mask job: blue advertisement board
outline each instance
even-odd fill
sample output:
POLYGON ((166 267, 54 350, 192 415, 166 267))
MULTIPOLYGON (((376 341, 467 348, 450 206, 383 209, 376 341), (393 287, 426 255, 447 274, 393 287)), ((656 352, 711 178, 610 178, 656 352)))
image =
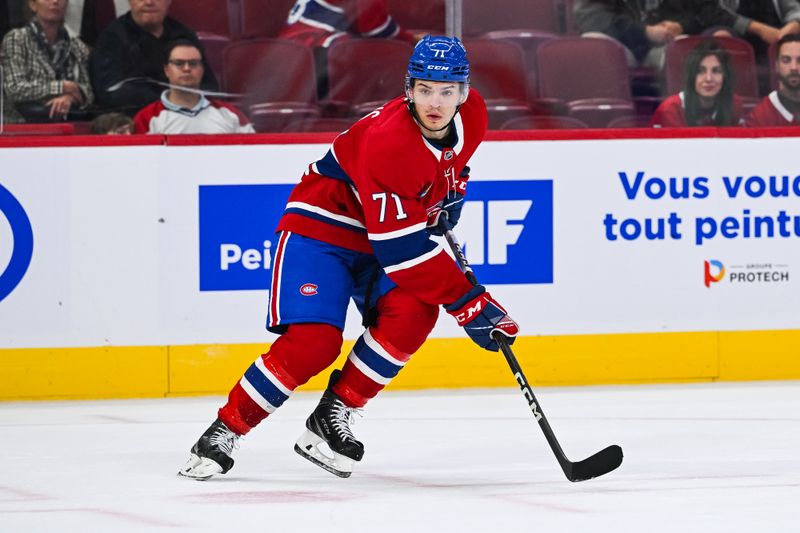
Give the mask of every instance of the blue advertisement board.
MULTIPOLYGON (((471 183, 458 232, 478 279, 485 284, 540 284, 553 282, 553 180, 516 180, 512 181, 479 181, 471 183)), ((275 231, 293 184, 277 185, 212 185, 199 187, 200 291, 261 290, 268 288, 271 274, 272 251, 277 241, 275 231)))

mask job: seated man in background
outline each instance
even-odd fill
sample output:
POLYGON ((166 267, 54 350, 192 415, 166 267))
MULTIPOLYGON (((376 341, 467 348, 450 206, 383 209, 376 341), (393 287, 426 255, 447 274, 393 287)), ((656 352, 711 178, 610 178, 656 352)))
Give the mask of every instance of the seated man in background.
POLYGON ((586 37, 606 36, 616 40, 625 46, 628 52, 628 62, 630 66, 646 66, 660 68, 663 57, 663 47, 680 35, 691 35, 700 34, 718 27, 728 27, 733 25, 734 15, 720 5, 720 0, 576 0, 574 11, 577 30, 586 37))
MULTIPOLYGON (((184 38, 202 49, 195 32, 167 15, 171 0, 129 0, 130 11, 113 22, 99 35, 90 63, 90 70, 98 105, 107 110, 120 110, 133 114, 144 106, 159 98, 161 89, 156 82, 166 82, 163 65, 169 43, 184 38), (119 86, 120 82, 132 78, 138 79, 119 86)), ((209 66, 204 60, 201 88, 208 90, 217 90, 217 81, 209 66)))
POLYGON ((768 63, 768 56, 769 46, 787 34, 800 33, 800 2, 796 0, 721 0, 721 2, 735 17, 734 22, 730 24, 736 35, 743 37, 750 42, 754 49, 758 63, 768 63))
POLYGON ((746 124, 753 127, 766 126, 797 126, 800 122, 800 34, 787 34, 779 40, 777 46, 777 58, 775 66, 778 80, 778 89, 772 92, 761 101, 751 112, 746 120, 746 124))
POLYGON ((34 15, 27 25, 10 31, 3 39, 2 48, 3 88, 8 104, 5 109, 9 114, 4 118, 8 122, 43 122, 84 119, 76 113, 90 104, 93 99, 88 70, 89 48, 77 38, 70 37, 63 26, 67 0, 28 0, 28 6, 34 15))
POLYGON ((134 121, 128 116, 118 112, 110 112, 97 116, 91 123, 90 132, 94 135, 130 135, 134 133, 134 121))
POLYGON ((163 91, 159 100, 150 104, 137 113, 134 120, 136 133, 173 134, 254 133, 254 129, 245 116, 233 106, 220 101, 207 99, 200 88, 204 72, 203 54, 199 46, 188 40, 179 40, 169 45, 163 71, 172 88, 163 91))

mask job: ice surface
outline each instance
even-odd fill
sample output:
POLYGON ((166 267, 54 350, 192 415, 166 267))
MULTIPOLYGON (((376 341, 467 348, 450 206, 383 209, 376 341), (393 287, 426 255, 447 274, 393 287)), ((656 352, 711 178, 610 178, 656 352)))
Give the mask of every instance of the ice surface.
POLYGON ((626 455, 622 467, 604 477, 576 484, 565 479, 519 391, 513 389, 385 393, 371 403, 352 429, 367 448, 351 479, 339 479, 297 456, 292 448, 320 394, 300 392, 241 442, 232 472, 203 483, 176 476, 192 444, 211 422, 224 398, 58 402, 0 403, 0 532, 69 531, 162 531, 371 532, 636 532, 655 533, 800 531, 800 382, 766 382, 762 383, 568 388, 536 388, 537 396, 568 457, 579 461, 610 444, 621 444, 626 455))

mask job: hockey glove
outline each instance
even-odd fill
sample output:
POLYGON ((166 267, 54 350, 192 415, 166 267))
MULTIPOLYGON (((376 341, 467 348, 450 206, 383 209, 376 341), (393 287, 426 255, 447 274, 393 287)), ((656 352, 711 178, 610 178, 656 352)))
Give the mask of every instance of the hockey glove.
POLYGON ((448 230, 452 230, 459 221, 464 203, 464 196, 468 179, 469 179, 470 167, 466 165, 457 178, 453 180, 446 196, 440 203, 428 210, 428 216, 427 227, 431 234, 438 236, 444 235, 438 223, 443 218, 448 230))
POLYGON ((446 311, 456 318, 459 325, 463 327, 472 340, 481 347, 491 351, 498 351, 499 347, 492 335, 496 332, 503 334, 507 339, 509 345, 513 344, 519 329, 518 325, 481 285, 476 285, 470 291, 453 303, 445 307, 446 311))
POLYGON ((443 219, 448 230, 452 230, 458 222, 464 202, 464 195, 460 193, 454 193, 451 191, 445 199, 441 203, 441 205, 436 205, 428 210, 427 228, 431 234, 439 236, 444 235, 439 225, 439 221, 443 219))

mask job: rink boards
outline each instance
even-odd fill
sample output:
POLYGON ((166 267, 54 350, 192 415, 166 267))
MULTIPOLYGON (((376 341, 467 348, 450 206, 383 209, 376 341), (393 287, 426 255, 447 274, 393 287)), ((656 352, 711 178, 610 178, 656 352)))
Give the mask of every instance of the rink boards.
MULTIPOLYGON (((642 383, 800 378, 800 312, 797 305, 800 247, 800 172, 796 159, 798 140, 792 137, 736 138, 712 129, 651 138, 600 139, 598 133, 564 139, 528 134, 494 134, 473 157, 467 205, 457 232, 479 277, 520 323, 523 335, 513 347, 531 382, 542 384, 642 383)), ((0 146, 0 395, 1 399, 124 397, 225 393, 251 361, 275 338, 264 331, 275 227, 291 188, 309 163, 326 153, 328 137, 138 138, 132 146, 119 146, 121 141, 83 140, 96 146, 0 146)), ((501 356, 477 349, 444 313, 430 339, 390 386, 396 388, 512 386, 515 382, 501 356)), ((344 353, 360 333, 359 318, 351 309, 344 353)), ((323 375, 307 385, 322 388, 323 375)))

